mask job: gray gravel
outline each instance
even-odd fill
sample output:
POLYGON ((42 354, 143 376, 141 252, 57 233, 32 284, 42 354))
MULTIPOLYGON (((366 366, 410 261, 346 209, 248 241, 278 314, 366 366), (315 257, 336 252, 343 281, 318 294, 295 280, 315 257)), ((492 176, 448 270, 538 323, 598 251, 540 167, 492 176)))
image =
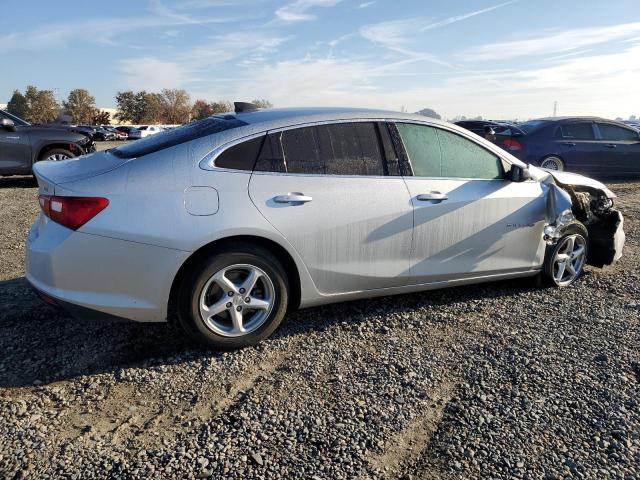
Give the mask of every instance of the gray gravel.
POLYGON ((211 353, 194 347, 178 332, 166 326, 76 320, 42 305, 28 289, 23 277, 23 241, 37 211, 36 190, 27 180, 0 178, 0 475, 9 478, 335 478, 640 478, 640 344, 639 245, 640 183, 613 184, 627 221, 628 245, 621 263, 603 270, 589 268, 578 284, 569 289, 535 289, 527 282, 506 282, 370 300, 305 310, 290 315, 275 337, 254 348, 228 353, 211 353))

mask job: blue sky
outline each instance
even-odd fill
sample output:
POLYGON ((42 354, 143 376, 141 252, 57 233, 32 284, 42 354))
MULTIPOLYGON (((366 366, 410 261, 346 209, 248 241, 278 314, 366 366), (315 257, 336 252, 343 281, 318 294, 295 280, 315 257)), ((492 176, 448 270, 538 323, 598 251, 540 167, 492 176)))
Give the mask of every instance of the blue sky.
POLYGON ((414 111, 429 106, 449 118, 460 115, 494 118, 529 118, 551 114, 554 100, 558 100, 558 114, 618 116, 640 115, 640 5, 637 0, 450 0, 444 1, 330 0, 252 1, 216 0, 170 0, 89 2, 76 0, 60 2, 2 0, 0 48, 0 102, 6 102, 15 88, 23 89, 30 84, 55 91, 62 100, 73 87, 88 88, 101 107, 112 107, 116 90, 139 89, 186 88, 192 98, 242 100, 267 97, 277 106, 323 105, 359 106, 414 111))

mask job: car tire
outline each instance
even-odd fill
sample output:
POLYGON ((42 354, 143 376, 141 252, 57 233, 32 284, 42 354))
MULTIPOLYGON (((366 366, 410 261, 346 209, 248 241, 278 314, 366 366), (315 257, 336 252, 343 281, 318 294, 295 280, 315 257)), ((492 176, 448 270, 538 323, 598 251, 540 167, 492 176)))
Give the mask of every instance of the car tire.
POLYGON ((564 171, 565 166, 561 158, 554 156, 548 156, 541 161, 540 166, 541 168, 545 168, 550 170, 559 171, 564 171))
POLYGON ((248 244, 236 244, 231 248, 227 248, 203 259, 185 275, 178 292, 177 315, 179 323, 190 337, 207 347, 218 350, 232 350, 254 345, 271 335, 281 323, 287 310, 289 295, 288 279, 284 269, 276 257, 269 251, 261 247, 248 244), (256 278, 254 285, 250 286, 250 274, 256 278), (243 290, 243 285, 249 290, 243 290))
POLYGON ((544 271, 545 280, 548 284, 558 287, 566 287, 571 285, 582 275, 588 254, 588 233, 586 228, 582 223, 575 221, 564 227, 558 240, 555 244, 547 246, 545 254, 544 271))
POLYGON ((75 156, 71 151, 64 149, 59 148, 55 148, 46 151, 40 155, 39 160, 48 160, 59 161, 75 157, 75 156))

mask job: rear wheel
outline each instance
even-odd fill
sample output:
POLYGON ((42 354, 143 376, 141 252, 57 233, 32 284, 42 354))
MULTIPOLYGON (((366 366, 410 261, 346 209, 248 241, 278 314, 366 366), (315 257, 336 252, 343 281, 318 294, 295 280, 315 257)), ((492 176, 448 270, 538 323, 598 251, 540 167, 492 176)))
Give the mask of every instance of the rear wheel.
POLYGON ((564 165, 563 160, 556 156, 550 156, 543 159, 540 165, 542 169, 543 168, 555 171, 564 171, 564 165))
POLYGON ((179 292, 178 317, 181 325, 191 337, 209 347, 225 350, 240 348, 255 344, 272 334, 282 322, 287 307, 288 297, 288 284, 286 275, 279 261, 267 250, 250 245, 216 253, 186 275, 179 292))
POLYGON ((42 154, 40 160, 60 161, 75 157, 73 153, 67 150, 59 148, 55 148, 46 151, 42 154))
POLYGON ((586 228, 580 222, 575 222, 568 225, 563 231, 561 237, 555 245, 547 247, 545 262, 545 277, 554 285, 560 287, 565 287, 570 285, 578 279, 583 272, 584 266, 586 262, 588 250, 588 234, 586 228))

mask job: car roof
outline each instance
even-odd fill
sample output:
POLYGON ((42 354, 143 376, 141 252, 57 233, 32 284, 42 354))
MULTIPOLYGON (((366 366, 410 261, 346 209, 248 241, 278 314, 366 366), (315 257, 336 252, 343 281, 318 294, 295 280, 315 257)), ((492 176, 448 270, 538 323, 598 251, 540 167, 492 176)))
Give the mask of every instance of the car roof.
POLYGON ((563 117, 547 117, 528 120, 531 121, 537 121, 556 122, 579 121, 601 121, 606 122, 621 123, 614 120, 604 118, 595 116, 565 116, 563 117))
POLYGON ((306 108, 278 108, 262 109, 238 113, 231 113, 216 115, 227 119, 232 117, 254 126, 259 126, 265 130, 309 123, 332 121, 366 119, 382 120, 387 119, 418 121, 451 125, 447 122, 437 120, 433 118, 414 114, 372 109, 333 107, 310 107, 306 108))

